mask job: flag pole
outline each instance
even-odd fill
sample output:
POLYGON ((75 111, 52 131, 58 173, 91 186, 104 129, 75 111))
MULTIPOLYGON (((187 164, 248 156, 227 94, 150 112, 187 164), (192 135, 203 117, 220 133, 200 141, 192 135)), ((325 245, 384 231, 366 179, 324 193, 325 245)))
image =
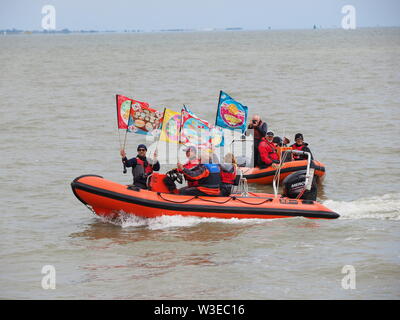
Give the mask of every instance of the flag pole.
MULTIPOLYGON (((120 153, 122 149, 121 138, 119 127, 119 116, 118 111, 119 113, 118 104, 118 99, 119 95, 117 93, 116 96, 116 100, 117 116, 117 128, 119 140, 120 149, 120 153)), ((123 173, 126 174, 127 172, 126 166, 124 162, 123 164, 123 173)))
POLYGON ((220 90, 218 102, 216 115, 215 122, 215 126, 217 126, 217 120, 219 111, 220 103, 221 96, 222 92, 222 90, 220 90))

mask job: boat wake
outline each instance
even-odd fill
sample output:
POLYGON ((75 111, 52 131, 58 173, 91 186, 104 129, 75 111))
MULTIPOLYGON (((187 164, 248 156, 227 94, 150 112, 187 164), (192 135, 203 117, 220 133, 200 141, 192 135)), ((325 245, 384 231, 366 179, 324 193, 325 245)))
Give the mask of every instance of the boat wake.
POLYGON ((98 217, 104 222, 110 223, 124 228, 135 227, 139 228, 142 227, 152 230, 185 227, 192 227, 204 223, 214 223, 237 224, 253 224, 266 223, 264 222, 274 220, 272 219, 239 219, 235 218, 229 219, 209 218, 189 216, 173 215, 175 216, 166 216, 168 215, 152 218, 146 218, 124 213, 120 213, 119 217, 115 219, 111 219, 103 217, 98 217))
MULTIPOLYGON (((360 199, 352 201, 346 201, 326 200, 322 203, 330 209, 340 214, 340 219, 369 219, 392 220, 400 220, 400 194, 386 194, 386 195, 360 199)), ((205 223, 244 224, 260 224, 273 221, 275 219, 239 219, 235 218, 229 219, 209 218, 177 215, 171 216, 167 215, 153 218, 146 218, 120 212, 118 218, 112 219, 96 216, 103 221, 124 228, 145 228, 151 230, 186 227, 193 227, 200 224, 205 223)))
POLYGON ((387 194, 382 196, 376 196, 368 198, 363 198, 353 201, 348 202, 344 201, 327 200, 322 203, 330 209, 340 214, 340 219, 370 219, 393 220, 400 220, 400 194, 387 194))

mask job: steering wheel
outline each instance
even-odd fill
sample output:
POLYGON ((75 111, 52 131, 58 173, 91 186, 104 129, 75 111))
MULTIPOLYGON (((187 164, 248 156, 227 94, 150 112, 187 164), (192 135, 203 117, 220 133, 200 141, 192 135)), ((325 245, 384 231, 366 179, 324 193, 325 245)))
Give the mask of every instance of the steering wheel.
POLYGON ((183 181, 183 175, 176 170, 178 169, 175 169, 168 171, 166 174, 168 177, 174 181, 177 181, 180 185, 183 181))

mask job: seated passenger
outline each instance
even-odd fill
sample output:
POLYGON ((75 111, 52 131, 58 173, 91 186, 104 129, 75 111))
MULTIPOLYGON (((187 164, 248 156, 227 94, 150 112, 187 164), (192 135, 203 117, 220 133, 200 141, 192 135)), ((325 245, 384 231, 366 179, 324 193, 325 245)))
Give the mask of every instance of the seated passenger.
POLYGON ((270 166, 274 167, 272 168, 277 168, 279 163, 279 157, 276 151, 274 143, 272 142, 273 138, 273 134, 274 133, 270 132, 266 135, 270 134, 269 139, 267 138, 263 138, 260 143, 258 148, 259 148, 260 159, 261 161, 260 168, 266 168, 270 166))
MULTIPOLYGON (((304 140, 303 136, 301 133, 297 133, 295 136, 295 143, 291 145, 292 149, 294 150, 298 150, 306 152, 309 152, 311 155, 311 160, 313 160, 313 157, 311 152, 309 148, 308 147, 308 143, 305 143, 304 140)), ((307 155, 299 155, 293 154, 293 160, 307 160, 307 155)))
POLYGON ((150 174, 154 171, 160 171, 160 165, 157 159, 157 153, 155 150, 153 160, 147 159, 146 155, 147 151, 147 147, 143 144, 139 144, 137 148, 138 153, 137 156, 128 160, 126 156, 125 150, 120 150, 120 156, 121 154, 123 164, 127 167, 132 167, 133 185, 142 189, 147 189, 147 179, 150 174))
POLYGON ((232 193, 232 188, 236 181, 237 171, 237 165, 236 160, 233 154, 231 153, 227 153, 224 158, 224 163, 220 164, 221 176, 221 196, 228 196, 232 193))
MULTIPOLYGON (((183 168, 190 170, 198 165, 200 162, 197 155, 197 150, 194 146, 190 146, 183 150, 186 152, 187 161, 183 166, 183 168)), ((172 179, 167 176, 164 178, 164 182, 168 188, 170 192, 174 193, 178 193, 175 183, 172 179)), ((186 179, 188 183, 188 187, 193 187, 198 185, 198 181, 197 181, 185 176, 186 179)), ((182 172, 183 171, 178 170, 178 172, 182 172)), ((179 168, 179 163, 178 166, 179 168)))
POLYGON ((210 163, 210 153, 203 151, 201 155, 200 163, 191 169, 185 168, 182 164, 178 163, 177 165, 178 171, 183 173, 184 177, 189 181, 191 180, 197 183, 197 185, 193 186, 184 187, 179 190, 179 194, 186 195, 214 196, 220 196, 220 186, 221 182, 220 171, 219 165, 210 163))

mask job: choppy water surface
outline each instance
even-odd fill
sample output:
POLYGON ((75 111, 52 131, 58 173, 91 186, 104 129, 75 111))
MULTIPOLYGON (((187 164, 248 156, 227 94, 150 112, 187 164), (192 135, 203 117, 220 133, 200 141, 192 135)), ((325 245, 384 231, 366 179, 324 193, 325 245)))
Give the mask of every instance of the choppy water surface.
MULTIPOLYGON (((400 173, 398 137, 400 133, 400 29, 379 29, 246 32, 229 32, 23 36, 0 36, 1 173, 1 298, 45 299, 400 299, 400 204, 399 179, 400 173), (228 220, 170 217, 145 220, 134 217, 115 224, 95 218, 71 193, 70 182, 79 175, 93 173, 127 185, 132 177, 122 174, 115 111, 115 94, 119 93, 149 102, 153 106, 178 110, 184 103, 204 118, 213 121, 220 88, 250 107, 250 113, 260 113, 275 134, 292 136, 302 131, 316 158, 326 164, 327 174, 318 199, 342 216, 334 221, 310 220, 301 218, 274 220, 228 220), (56 270, 56 290, 41 289, 43 265, 53 265, 56 270), (352 265, 356 272, 356 288, 347 290, 342 287, 344 265, 352 265)), ((144 137, 132 134, 128 138, 128 155, 133 156, 135 147, 144 137)), ((252 191, 271 191, 270 187, 251 186, 252 191)))

